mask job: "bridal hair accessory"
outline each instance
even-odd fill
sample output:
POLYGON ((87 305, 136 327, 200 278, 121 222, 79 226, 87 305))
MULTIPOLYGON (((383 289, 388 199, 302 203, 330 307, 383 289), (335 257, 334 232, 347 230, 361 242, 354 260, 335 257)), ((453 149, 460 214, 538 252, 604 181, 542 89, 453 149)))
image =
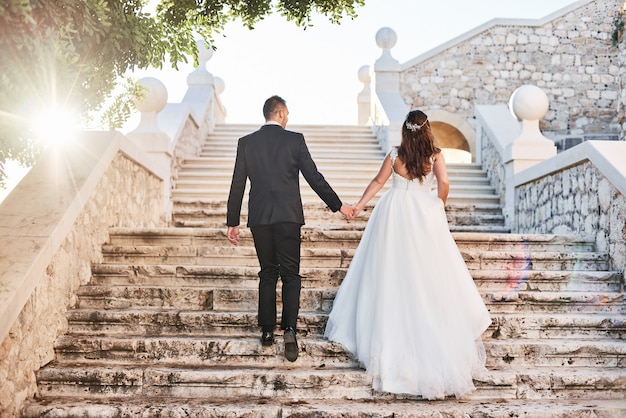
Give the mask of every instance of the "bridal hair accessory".
POLYGON ((416 123, 405 122, 406 128, 411 131, 414 132, 419 130, 426 124, 427 120, 425 120, 421 125, 416 123))

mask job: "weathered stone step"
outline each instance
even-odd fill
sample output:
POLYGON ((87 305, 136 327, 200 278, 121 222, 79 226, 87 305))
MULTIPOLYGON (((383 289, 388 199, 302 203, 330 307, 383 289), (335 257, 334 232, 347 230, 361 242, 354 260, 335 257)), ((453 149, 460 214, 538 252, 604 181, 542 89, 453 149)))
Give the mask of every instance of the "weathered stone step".
MULTIPOLYGON (((117 245, 105 244, 102 251, 104 260, 111 263, 158 264, 175 264, 229 266, 237 265, 254 266, 258 263, 254 246, 234 246, 228 243, 221 245, 117 245)), ((469 269, 524 270, 579 270, 588 271, 607 270, 609 266, 608 255, 604 253, 586 252, 577 253, 548 251, 543 252, 470 250, 463 248, 461 252, 469 269)), ((348 267, 355 250, 351 248, 302 247, 301 252, 301 267, 348 267)))
POLYGON ((620 293, 580 292, 532 292, 520 291, 516 292, 489 292, 482 296, 491 313, 509 313, 522 312, 569 313, 590 312, 626 313, 624 294, 620 293))
MULTIPOLYGON (((122 309, 126 308, 143 309, 175 309, 183 311, 201 311, 205 310, 228 311, 254 310, 258 304, 258 288, 216 287, 196 287, 112 286, 99 286, 87 285, 80 288, 78 292, 80 309, 122 309)), ((580 292, 537 292, 533 291, 499 292, 491 291, 482 296, 491 313, 522 312, 551 312, 555 313, 602 312, 625 313, 624 295, 620 293, 580 292)), ((336 293, 335 288, 302 288, 300 310, 303 312, 329 312, 336 293)), ((281 300, 280 285, 277 298, 281 300)), ((283 306, 278 302, 279 309, 283 306)))
MULTIPOLYGON (((378 171, 383 161, 383 157, 377 157, 365 159, 359 161, 352 159, 341 160, 342 155, 337 155, 334 159, 325 157, 315 158, 315 162, 319 171, 326 176, 329 174, 336 174, 357 175, 362 173, 366 173, 373 177, 378 171)), ((212 157, 198 157, 186 160, 180 169, 180 173, 202 173, 206 174, 215 172, 226 173, 232 175, 234 164, 234 156, 227 157, 221 156, 216 156, 212 157)), ((472 164, 448 164, 446 168, 449 178, 454 179, 462 179, 469 178, 478 181, 482 181, 487 177, 487 173, 480 165, 472 164)))
MULTIPOLYGON (((182 334, 189 336, 253 336, 258 334, 257 317, 256 309, 245 312, 194 311, 165 310, 153 311, 128 309, 124 310, 105 310, 76 309, 68 311, 69 333, 74 334, 115 335, 176 336, 182 334)), ((592 313, 523 313, 513 313, 491 314, 492 324, 483 335, 483 339, 505 339, 582 338, 623 339, 626 335, 626 315, 600 312, 592 313)), ((309 335, 319 336, 323 334, 327 318, 327 314, 305 312, 301 312, 298 321, 298 333, 304 336, 309 335)))
MULTIPOLYGON (((218 187, 212 188, 208 187, 190 188, 189 187, 183 188, 179 186, 171 192, 174 200, 183 202, 194 201, 226 201, 228 197, 228 187, 218 187)), ((451 190, 447 202, 449 204, 500 204, 500 197, 487 191, 477 190, 476 193, 451 190)), ((361 196, 363 191, 361 188, 356 189, 348 183, 345 187, 339 187, 335 184, 332 186, 343 201, 351 203, 356 203, 361 196)), ((319 201, 319 196, 311 189, 307 186, 302 188, 301 195, 303 201, 311 202, 315 202, 319 201)))
MULTIPOLYGON (((276 336, 276 343, 268 347, 262 346, 257 335, 237 338, 186 336, 169 337, 101 336, 64 335, 57 340, 55 347, 58 362, 63 364, 82 363, 99 363, 106 362, 115 365, 167 365, 178 364, 187 367, 203 366, 264 367, 269 369, 292 365, 284 357, 284 347, 281 331, 276 336)), ((358 364, 341 345, 319 338, 308 338, 299 340, 299 354, 297 362, 298 368, 358 368, 358 364)))
MULTIPOLYGON (((211 193, 224 192, 227 196, 231 182, 230 178, 192 179, 183 179, 179 178, 176 182, 176 191, 181 194, 186 193, 191 193, 192 190, 207 191, 211 191, 211 193)), ((370 179, 356 179, 344 178, 343 181, 334 180, 331 185, 338 195, 342 197, 346 195, 360 197, 368 184, 370 179)), ((474 182, 465 182, 467 183, 450 184, 450 196, 457 195, 468 194, 496 196, 494 189, 490 184, 478 184, 474 182)), ((314 193, 310 189, 306 181, 302 180, 300 184, 302 196, 311 195, 314 193)), ((390 182, 381 190, 381 194, 392 186, 390 182)))
MULTIPOLYGON (((446 209, 447 219, 451 230, 457 230, 465 227, 469 228, 474 227, 479 228, 479 232, 483 232, 492 226, 501 227, 506 232, 510 231, 504 224, 504 218, 500 205, 486 205, 472 205, 472 207, 449 205, 446 209)), ((197 228, 221 228, 225 225, 226 213, 225 207, 215 207, 205 206, 196 202, 187 203, 176 201, 173 211, 174 225, 197 228)), ((324 229, 336 229, 343 226, 349 225, 350 229, 364 229, 366 223, 373 206, 367 206, 359 217, 347 224, 339 214, 333 213, 326 207, 312 208, 305 208, 306 229, 321 223, 336 223, 332 226, 328 225, 324 229)), ((245 202, 241 215, 241 225, 247 225, 247 211, 245 202)))
POLYGON ((39 403, 29 403, 23 412, 23 418, 57 417, 61 418, 96 417, 123 418, 144 416, 149 417, 178 418, 184 416, 196 418, 287 418, 423 418, 444 417, 509 418, 513 417, 544 418, 587 418, 591 417, 612 418, 623 418, 626 414, 626 406, 623 400, 575 399, 568 400, 554 399, 523 399, 513 400, 495 399, 489 400, 453 399, 434 402, 416 402, 410 399, 377 400, 374 404, 371 400, 351 401, 329 399, 300 401, 294 398, 268 400, 255 398, 210 399, 202 398, 161 398, 149 403, 145 398, 135 397, 97 399, 85 401, 83 395, 75 398, 54 399, 39 403))
MULTIPOLYGON (((63 335, 55 343, 56 360, 64 364, 79 363, 115 362, 116 364, 141 365, 183 364, 187 366, 227 365, 253 367, 262 365, 269 368, 287 365, 283 354, 284 348, 279 331, 275 345, 268 347, 262 347, 257 336, 235 338, 186 336, 170 337, 106 336, 63 335)), ((498 370, 540 366, 555 367, 596 367, 613 368, 626 366, 626 344, 620 341, 591 339, 587 340, 486 340, 484 345, 487 353, 487 368, 498 370)), ((327 366, 352 368, 360 366, 341 345, 320 338, 308 337, 299 341, 300 352, 297 363, 298 367, 323 367, 327 366)))
POLYGON ((87 368, 52 364, 37 373, 39 389, 48 396, 77 396, 89 391, 90 397, 129 396, 141 395, 145 397, 200 397, 205 398, 236 397, 255 397, 270 398, 281 397, 311 399, 322 397, 340 399, 345 397, 353 399, 367 398, 371 397, 371 378, 359 369, 333 368, 300 368, 286 364, 283 369, 249 368, 185 367, 133 366, 101 366, 91 365, 87 368))
POLYGON ((572 338, 586 339, 591 338, 614 339, 623 339, 626 335, 626 318, 623 314, 599 313, 560 314, 556 313, 517 313, 491 314, 492 323, 489 328, 483 335, 483 339, 535 339, 572 338))
MULTIPOLYGON (((450 224, 449 228, 451 232, 484 233, 505 233, 510 232, 510 228, 503 225, 496 221, 497 220, 488 221, 484 224, 474 223, 475 219, 460 222, 463 223, 468 223, 467 225, 463 224, 458 225, 450 224)), ((177 227, 186 228, 214 228, 224 224, 224 222, 216 221, 209 221, 202 219, 192 219, 178 218, 175 216, 172 224, 177 227)), ((365 226, 365 222, 353 221, 352 220, 350 229, 363 229, 365 226)), ((325 228, 329 227, 329 225, 321 224, 322 225, 313 222, 307 221, 307 225, 312 226, 319 225, 325 228)), ((242 219, 242 225, 245 225, 245 221, 242 219)), ((324 222, 319 220, 316 222, 324 222)), ((330 225, 330 227, 334 227, 334 225, 330 225)))
MULTIPOLYGON (((513 249, 516 253, 545 252, 586 252, 593 251, 594 245, 592 237, 563 235, 533 234, 496 234, 474 233, 453 233, 452 236, 460 249, 504 252, 513 249)), ((170 227, 156 228, 111 228, 109 232, 109 245, 178 245, 189 246, 196 245, 200 246, 213 245, 217 242, 226 242, 226 226, 219 228, 174 228, 170 227)), ((303 225, 302 232, 303 247, 310 243, 329 243, 325 245, 312 245, 312 247, 326 247, 350 243, 350 248, 355 248, 362 236, 362 228, 356 228, 354 223, 343 222, 332 229, 322 229, 315 226, 303 225)), ((243 239, 251 239, 251 234, 248 228, 242 227, 240 232, 243 239)))
MULTIPOLYGON (((453 214, 449 213, 447 216, 450 231, 455 232, 481 232, 502 233, 509 232, 509 228, 504 225, 504 216, 501 214, 479 213, 463 213, 453 214)), ((175 227, 196 228, 224 228, 226 218, 225 214, 219 213, 214 215, 204 214, 195 209, 187 211, 179 209, 175 209, 173 213, 173 223, 175 227)), ((338 215, 332 214, 326 219, 316 219, 307 222, 306 226, 311 227, 322 224, 326 222, 333 222, 338 215)), ((366 223, 359 218, 350 222, 350 230, 364 230, 366 223)), ((247 215, 243 213, 240 219, 241 225, 247 225, 247 215)), ((325 229, 328 227, 324 225, 325 229)))
MULTIPOLYGON (((80 309, 143 309, 150 310, 173 309, 184 311, 209 311, 236 312, 244 310, 254 311, 258 305, 258 288, 172 287, 128 286, 82 286, 78 291, 80 309)), ((300 305, 300 312, 329 312, 336 292, 334 289, 319 289, 305 288, 301 290, 300 305)), ((282 294, 279 286, 277 292, 278 296, 277 307, 282 310, 282 294)))
POLYGON ((588 340, 570 340, 566 339, 532 340, 487 340, 484 345, 487 353, 487 367, 497 369, 517 368, 541 366, 548 367, 593 367, 620 368, 626 375, 626 343, 614 340, 601 340, 596 338, 588 340))
MULTIPOLYGON (((287 365, 284 369, 218 367, 112 366, 90 364, 89 368, 54 363, 37 372, 39 390, 49 397, 76 396, 89 392, 90 397, 124 396, 165 397, 231 398, 242 397, 317 399, 376 399, 371 389, 371 378, 361 369, 332 368, 328 367, 313 369, 287 365)), ((540 367, 517 373, 509 370, 499 371, 488 371, 475 380, 477 391, 471 394, 471 399, 492 399, 496 397, 515 400, 521 391, 529 398, 556 399, 565 397, 580 398, 593 391, 595 397, 606 399, 625 399, 626 375, 621 369, 589 368, 548 368, 540 367)), ((386 394, 389 399, 394 397, 386 394)))
MULTIPOLYGON (((226 184, 230 186, 232 175, 232 170, 228 171, 219 171, 213 170, 209 171, 189 170, 181 170, 174 184, 183 186, 187 183, 193 184, 195 182, 199 184, 226 184)), ((363 191, 377 172, 377 168, 370 171, 346 172, 338 170, 337 172, 330 172, 326 169, 323 173, 325 177, 334 188, 336 184, 348 182, 355 188, 361 188, 363 191)), ((454 188, 478 186, 494 190, 487 177, 454 177, 449 174, 450 187, 454 188)), ((301 178, 301 185, 305 185, 306 181, 301 178)), ((436 182, 432 187, 436 190, 436 182)))
MULTIPOLYGON (((221 266, 155 265, 151 266, 124 264, 97 264, 92 267, 92 277, 90 285, 99 286, 150 286, 169 287, 173 286, 196 287, 204 287, 208 286, 219 287, 254 288, 258 287, 258 267, 221 266)), ((622 287, 620 271, 539 271, 479 270, 470 271, 478 288, 483 292, 488 291, 514 292, 521 291, 554 292, 620 292, 622 287)), ((301 271, 303 288, 329 288, 337 290, 348 268, 303 268, 301 271)))

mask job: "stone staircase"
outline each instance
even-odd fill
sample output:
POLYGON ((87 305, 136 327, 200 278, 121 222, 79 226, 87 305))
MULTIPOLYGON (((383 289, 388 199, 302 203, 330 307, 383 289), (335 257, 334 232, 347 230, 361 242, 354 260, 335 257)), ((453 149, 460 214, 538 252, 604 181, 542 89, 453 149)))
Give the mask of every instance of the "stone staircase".
MULTIPOLYGON (((77 306, 68 312, 69 332, 56 341, 56 360, 37 372, 40 396, 26 405, 22 417, 361 417, 626 417, 625 333, 626 321, 621 272, 610 271, 607 254, 595 252, 593 241, 586 237, 502 233, 503 223, 485 221, 481 231, 478 214, 470 223, 467 217, 450 217, 454 237, 493 317, 493 324, 484 334, 488 372, 476 379, 477 390, 465 399, 429 402, 411 397, 372 392, 371 380, 343 348, 322 338, 327 314, 361 236, 364 219, 348 224, 317 202, 305 198, 308 224, 303 229, 302 263, 303 285, 299 330, 300 358, 293 364, 283 358, 282 337, 273 347, 261 347, 256 320, 258 267, 249 229, 243 228, 241 246, 233 247, 225 238, 224 194, 212 198, 194 194, 194 181, 200 191, 221 188, 231 180, 219 172, 232 170, 234 154, 224 160, 224 170, 218 168, 212 152, 228 154, 209 139, 204 157, 190 162, 180 175, 174 197, 176 227, 144 229, 113 228, 103 250, 104 262, 93 266, 91 282, 79 290, 77 306), (213 170, 199 165, 200 161, 216 165, 213 170), (211 177, 216 186, 206 185, 211 177), (467 225, 454 225, 456 219, 467 225)), ((372 147, 372 170, 362 179, 366 184, 376 171, 383 153, 372 147)), ((322 161, 321 152, 332 149, 331 143, 310 148, 317 161, 322 161)), ((468 208, 475 204, 457 192, 455 204, 468 208)), ((325 172, 321 162, 319 167, 334 186, 340 178, 325 172)), ((354 170, 356 179, 367 164, 354 170)))
MULTIPOLYGON (((225 224, 224 214, 234 163, 238 138, 258 128, 252 125, 218 125, 215 131, 208 139, 199 158, 188 160, 179 174, 173 194, 174 208, 173 218, 175 225, 191 227, 212 227, 225 224)), ((327 127, 302 125, 287 127, 303 133, 319 170, 326 178, 342 200, 348 203, 356 203, 366 187, 378 171, 385 155, 368 127, 338 126, 327 127)), ((449 164, 450 192, 447 209, 449 221, 454 231, 477 232, 507 232, 500 204, 500 198, 490 184, 485 171, 477 164, 449 164)), ((307 222, 323 222, 328 218, 325 206, 305 181, 301 179, 303 201, 307 222)), ((362 228, 365 223, 362 219, 354 224, 362 228)), ((369 205, 369 209, 373 208, 377 198, 373 198, 369 205)), ((246 220, 245 212, 241 223, 246 220)))

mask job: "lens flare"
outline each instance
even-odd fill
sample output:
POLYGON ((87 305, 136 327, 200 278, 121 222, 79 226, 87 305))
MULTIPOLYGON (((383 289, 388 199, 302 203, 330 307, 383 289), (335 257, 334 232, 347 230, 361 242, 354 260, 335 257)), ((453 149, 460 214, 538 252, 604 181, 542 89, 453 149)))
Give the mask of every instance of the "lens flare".
POLYGON ((48 145, 54 145, 63 144, 74 140, 77 132, 78 122, 71 112, 56 109, 44 112, 34 119, 34 123, 33 130, 37 139, 42 141, 48 145))

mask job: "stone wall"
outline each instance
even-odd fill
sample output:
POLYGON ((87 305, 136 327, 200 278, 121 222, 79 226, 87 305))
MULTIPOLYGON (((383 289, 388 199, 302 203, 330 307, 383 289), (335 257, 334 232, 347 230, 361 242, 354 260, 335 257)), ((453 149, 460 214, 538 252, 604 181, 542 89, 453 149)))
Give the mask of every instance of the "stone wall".
POLYGON ((596 0, 540 26, 512 24, 487 25, 485 30, 431 56, 408 63, 402 73, 400 90, 406 103, 412 108, 431 109, 442 109, 472 121, 475 105, 506 104, 514 90, 524 84, 533 84, 539 87, 549 96, 550 110, 539 126, 546 131, 552 131, 553 135, 607 133, 617 134, 621 132, 616 110, 620 95, 625 101, 623 80, 620 91, 618 49, 612 46, 610 38, 613 28, 613 19, 623 0, 596 0))
POLYGON ((495 193, 500 196, 500 204, 505 206, 506 186, 505 166, 501 156, 493 142, 487 134, 485 130, 479 130, 478 135, 480 135, 479 142, 481 149, 482 168, 486 170, 491 186, 495 188, 495 193))
POLYGON ((528 183, 516 188, 516 233, 571 233, 594 236, 596 237, 597 250, 611 254, 613 269, 624 271, 626 267, 626 197, 605 177, 591 163, 587 161, 528 183))
MULTIPOLYGON (((622 29, 619 40, 618 63, 620 68, 619 71, 619 88, 620 96, 618 102, 618 122, 621 126, 620 136, 620 140, 626 140, 626 30, 622 29)), ((626 26, 626 13, 619 18, 626 26)))
POLYGON ((54 359, 53 345, 56 338, 67 330, 66 310, 77 304, 76 291, 80 285, 88 282, 91 276, 91 264, 101 261, 101 246, 108 238, 108 229, 113 226, 151 227, 162 224, 162 209, 161 180, 118 152, 75 222, 71 230, 50 263, 45 274, 30 297, 17 320, 0 346, 0 417, 16 417, 23 402, 36 393, 35 371, 54 359))

